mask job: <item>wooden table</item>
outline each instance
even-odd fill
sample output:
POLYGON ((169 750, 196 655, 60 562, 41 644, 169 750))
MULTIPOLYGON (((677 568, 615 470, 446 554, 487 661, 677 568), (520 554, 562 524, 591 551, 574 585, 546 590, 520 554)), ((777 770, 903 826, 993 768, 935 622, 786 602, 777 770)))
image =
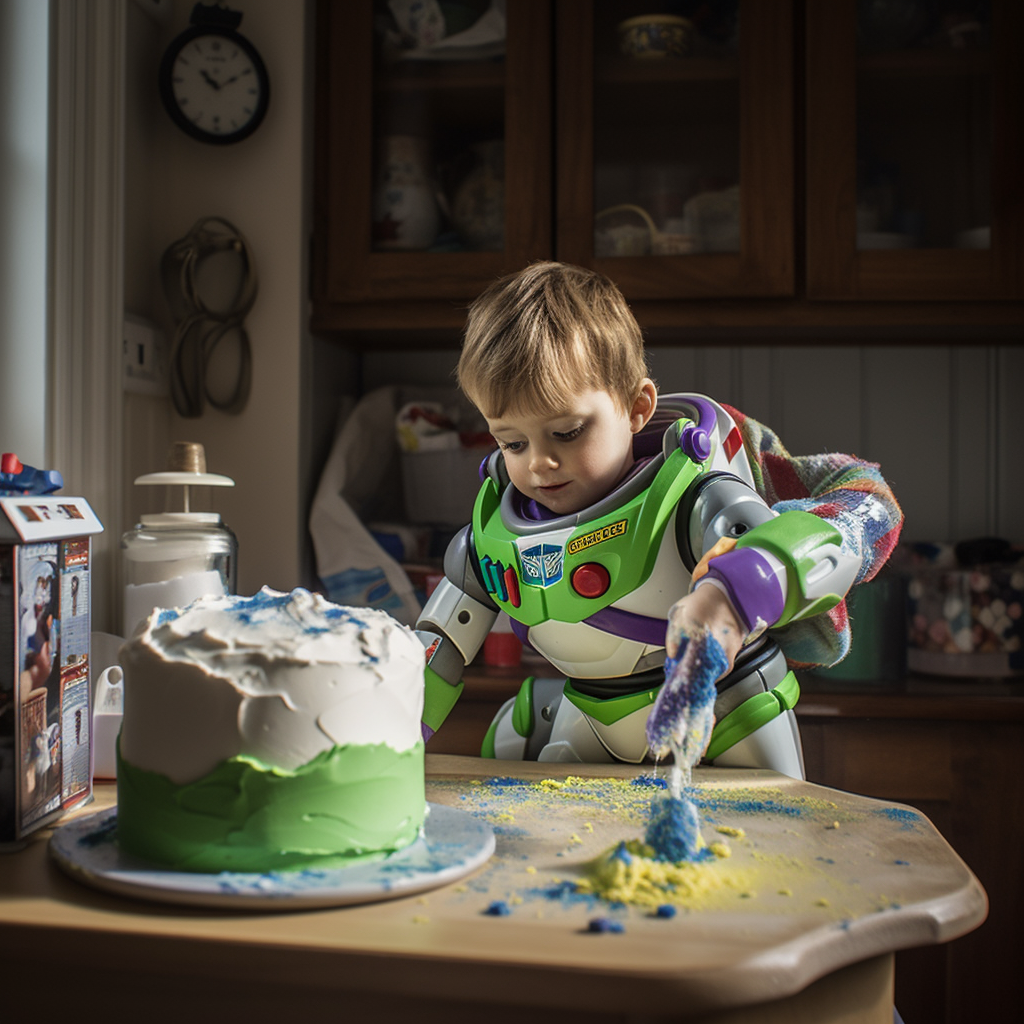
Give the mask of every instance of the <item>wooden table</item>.
MULTIPOLYGON (((738 1022, 891 1022, 893 949, 952 940, 979 925, 986 913, 986 896, 974 876, 926 819, 904 807, 833 791, 768 772, 709 769, 695 772, 706 840, 727 842, 732 854, 712 867, 731 883, 696 895, 672 917, 658 917, 651 909, 584 900, 569 893, 595 855, 641 833, 650 787, 630 784, 651 768, 537 765, 428 754, 428 799, 462 809, 492 823, 498 839, 492 860, 463 882, 421 895, 347 908, 279 913, 234 912, 149 903, 104 893, 64 876, 48 858, 44 832, 24 850, 0 857, 0 959, 6 1011, 35 1011, 41 1006, 99 1006, 115 1020, 130 1012, 153 1022, 243 1014, 266 1020, 318 1013, 383 1021, 522 1020, 524 1011, 557 1012, 559 1022, 651 1020, 738 1022), (596 919, 617 921, 622 931, 588 931, 596 919), (485 913, 496 902, 509 909, 502 917, 485 913)), ((77 816, 112 805, 115 788, 101 784, 95 804, 77 816)))

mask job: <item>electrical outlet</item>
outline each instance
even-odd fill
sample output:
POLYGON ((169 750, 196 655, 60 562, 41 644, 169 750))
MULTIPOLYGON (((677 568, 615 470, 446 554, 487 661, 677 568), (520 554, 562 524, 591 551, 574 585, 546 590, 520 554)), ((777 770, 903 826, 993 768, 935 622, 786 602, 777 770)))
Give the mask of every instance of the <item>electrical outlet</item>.
POLYGON ((165 346, 162 333, 150 322, 126 315, 123 327, 123 385, 126 392, 162 397, 169 395, 165 346))

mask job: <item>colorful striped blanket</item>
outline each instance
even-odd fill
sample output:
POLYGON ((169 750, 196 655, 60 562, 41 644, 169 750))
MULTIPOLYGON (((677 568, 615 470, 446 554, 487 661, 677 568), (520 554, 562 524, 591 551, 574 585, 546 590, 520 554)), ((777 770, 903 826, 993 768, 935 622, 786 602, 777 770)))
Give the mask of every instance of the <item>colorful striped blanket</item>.
MULTIPOLYGON (((904 516, 878 465, 849 455, 830 453, 808 456, 791 456, 774 432, 730 406, 722 405, 734 419, 740 431, 758 491, 775 511, 800 510, 810 512, 833 524, 843 536, 843 549, 861 559, 855 585, 872 579, 897 545, 904 516)), ((836 664, 850 650, 851 632, 845 600, 826 613, 771 631, 793 668, 836 664)))

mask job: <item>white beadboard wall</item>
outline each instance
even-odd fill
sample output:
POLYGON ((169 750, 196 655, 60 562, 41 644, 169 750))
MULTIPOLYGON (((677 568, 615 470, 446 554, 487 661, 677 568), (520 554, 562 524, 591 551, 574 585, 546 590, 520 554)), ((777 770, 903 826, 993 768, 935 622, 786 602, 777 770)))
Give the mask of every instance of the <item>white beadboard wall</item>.
MULTIPOLYGON (((840 450, 880 464, 905 512, 904 540, 954 541, 988 534, 1024 543, 1024 470, 1018 414, 1024 397, 1024 348, 980 345, 870 345, 733 346, 716 344, 702 347, 650 347, 648 354, 654 378, 662 391, 696 390, 733 405, 773 428, 793 455, 840 450)), ((368 353, 363 360, 363 390, 387 384, 451 384, 455 353, 436 352, 368 353)))

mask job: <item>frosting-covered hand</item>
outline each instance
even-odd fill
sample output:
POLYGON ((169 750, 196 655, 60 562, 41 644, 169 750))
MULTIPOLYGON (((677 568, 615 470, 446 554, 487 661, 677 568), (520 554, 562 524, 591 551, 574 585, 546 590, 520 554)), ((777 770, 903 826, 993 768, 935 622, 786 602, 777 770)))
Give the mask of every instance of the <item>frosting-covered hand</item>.
POLYGON ((708 629, 724 652, 727 664, 726 672, 730 671, 747 633, 725 592, 715 585, 702 584, 675 603, 669 611, 666 638, 666 656, 671 659, 678 658, 684 640, 688 640, 704 628, 708 629))

